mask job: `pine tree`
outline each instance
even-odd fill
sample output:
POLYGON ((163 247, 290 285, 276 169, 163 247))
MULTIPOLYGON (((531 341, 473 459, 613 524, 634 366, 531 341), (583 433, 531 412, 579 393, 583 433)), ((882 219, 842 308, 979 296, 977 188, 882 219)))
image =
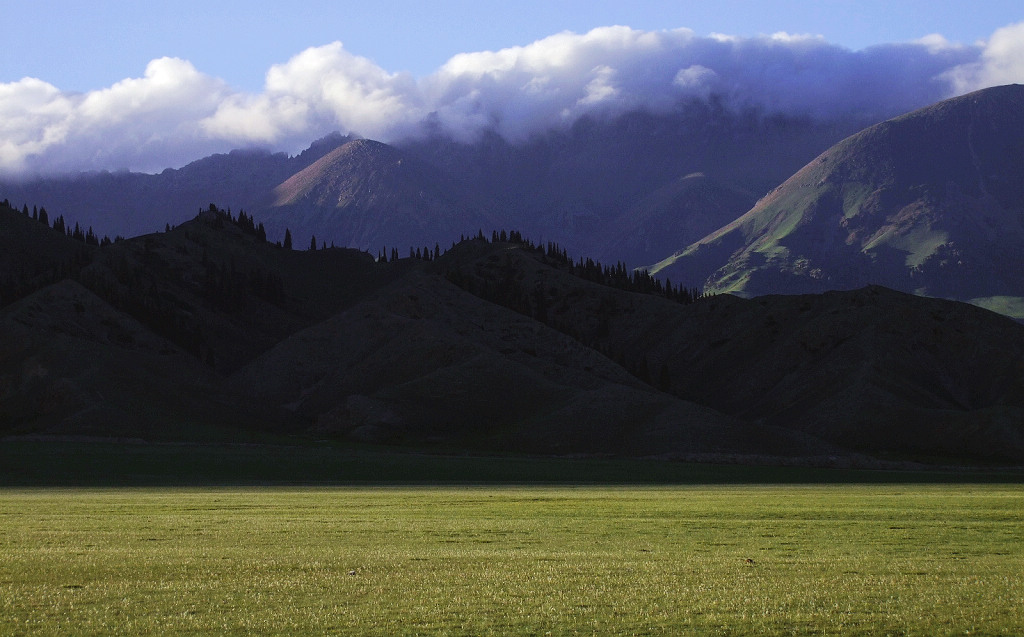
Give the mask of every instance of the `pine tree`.
POLYGON ((283 247, 288 250, 292 250, 292 237, 289 229, 286 228, 283 247))

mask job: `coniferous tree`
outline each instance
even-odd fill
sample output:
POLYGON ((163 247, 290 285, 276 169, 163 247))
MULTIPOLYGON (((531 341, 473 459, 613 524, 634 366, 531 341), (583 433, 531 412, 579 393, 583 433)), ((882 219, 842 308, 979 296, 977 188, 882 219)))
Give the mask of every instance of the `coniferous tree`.
POLYGON ((288 250, 292 250, 292 237, 289 229, 286 228, 283 247, 288 250))
POLYGON ((316 251, 317 249, 317 244, 315 236, 316 235, 312 235, 309 250, 312 251, 316 251))

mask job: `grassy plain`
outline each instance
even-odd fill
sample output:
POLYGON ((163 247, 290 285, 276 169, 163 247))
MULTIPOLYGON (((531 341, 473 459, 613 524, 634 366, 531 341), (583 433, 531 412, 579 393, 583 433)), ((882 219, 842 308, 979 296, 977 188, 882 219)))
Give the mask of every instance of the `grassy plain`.
POLYGON ((1024 491, 1019 485, 884 485, 762 486, 725 485, 657 487, 523 487, 0 489, 0 634, 452 634, 1022 634, 1024 626, 1024 491))

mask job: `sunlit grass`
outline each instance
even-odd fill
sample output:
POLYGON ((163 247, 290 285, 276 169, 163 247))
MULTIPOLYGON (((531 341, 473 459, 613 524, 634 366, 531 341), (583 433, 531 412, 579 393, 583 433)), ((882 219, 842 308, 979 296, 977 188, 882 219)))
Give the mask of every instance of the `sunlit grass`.
POLYGON ((905 486, 582 488, 437 488, 0 490, 0 634, 467 634, 812 634, 1020 634, 1024 627, 1024 493, 1019 486, 905 486))
POLYGON ((970 303, 989 310, 995 312, 1005 315, 1018 320, 1024 320, 1024 297, 1002 296, 993 296, 970 299, 970 303))

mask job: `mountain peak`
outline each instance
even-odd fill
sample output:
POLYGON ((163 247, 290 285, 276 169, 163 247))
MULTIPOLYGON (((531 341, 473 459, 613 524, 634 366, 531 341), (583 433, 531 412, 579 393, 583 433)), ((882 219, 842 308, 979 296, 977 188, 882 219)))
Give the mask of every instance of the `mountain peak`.
POLYGON ((352 202, 359 194, 359 179, 364 175, 394 168, 402 163, 401 152, 384 143, 363 139, 354 139, 341 144, 304 169, 289 178, 274 189, 275 206, 286 206, 311 198, 321 205, 334 205, 340 207, 352 202))
POLYGON ((854 288, 873 283, 922 294, 962 299, 1000 295, 1024 296, 1024 266, 1018 251, 1024 243, 1024 86, 1012 85, 983 90, 947 100, 865 129, 831 147, 762 199, 746 214, 653 268, 676 278, 680 271, 701 271, 709 290, 749 295, 810 292, 854 288))

